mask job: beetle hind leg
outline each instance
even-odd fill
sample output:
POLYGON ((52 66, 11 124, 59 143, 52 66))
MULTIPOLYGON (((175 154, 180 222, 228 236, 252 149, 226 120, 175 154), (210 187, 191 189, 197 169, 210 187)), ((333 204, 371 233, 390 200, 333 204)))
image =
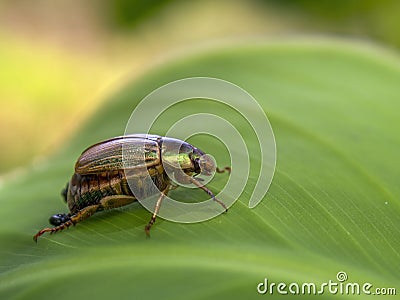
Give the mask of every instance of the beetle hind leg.
POLYGON ((130 204, 137 200, 136 199, 136 198, 132 196, 122 195, 111 195, 113 196, 108 196, 100 200, 100 209, 110 209, 122 207, 130 204))
POLYGON ((51 234, 62 230, 69 227, 69 226, 74 225, 71 220, 68 221, 58 226, 51 228, 45 228, 41 230, 36 234, 35 234, 33 238, 36 243, 37 241, 37 239, 42 235, 47 232, 48 232, 51 234))
POLYGON ((67 220, 61 224, 57 226, 50 228, 45 228, 41 230, 36 234, 34 235, 33 240, 37 243, 37 239, 45 233, 48 232, 51 234, 61 231, 84 220, 88 218, 92 215, 99 209, 99 205, 93 205, 84 208, 73 215, 67 220))

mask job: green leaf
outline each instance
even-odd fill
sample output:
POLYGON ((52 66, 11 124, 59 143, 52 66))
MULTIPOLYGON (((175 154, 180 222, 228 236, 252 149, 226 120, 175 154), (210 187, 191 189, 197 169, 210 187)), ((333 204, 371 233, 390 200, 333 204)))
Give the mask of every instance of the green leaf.
MULTIPOLYGON (((30 169, 16 180, 4 183, 0 191, 1 205, 0 216, 1 266, 0 299, 81 299, 85 298, 162 299, 250 299, 258 297, 257 284, 263 281, 292 283, 337 281, 336 274, 344 270, 348 276, 347 282, 372 283, 374 287, 399 287, 400 245, 399 125, 400 65, 398 58, 379 50, 335 42, 301 42, 226 46, 191 55, 158 67, 139 80, 128 85, 108 101, 59 152, 39 166, 30 169), (59 195, 60 191, 73 172, 74 162, 85 147, 105 138, 123 134, 127 120, 136 104, 155 88, 174 80, 194 76, 208 76, 228 80, 245 89, 257 99, 268 116, 273 128, 277 145, 277 168, 271 187, 264 200, 255 209, 248 209, 247 204, 256 180, 257 168, 252 166, 249 182, 240 198, 227 213, 208 221, 196 224, 180 224, 158 219, 148 240, 145 236, 144 227, 151 215, 137 203, 125 208, 100 213, 62 233, 43 236, 36 245, 31 238, 37 231, 46 226, 49 215, 67 210, 59 195)), ((248 132, 248 124, 233 111, 219 105, 194 100, 160 118, 153 131, 160 133, 186 114, 211 110, 229 120, 242 132, 248 132)), ((224 163, 230 162, 222 145, 197 138, 203 148, 224 163)), ((193 199, 203 199, 201 191, 177 190, 176 195, 193 199)), ((211 187, 214 191, 222 187, 227 178, 220 173, 211 187)), ((245 138, 251 153, 257 152, 258 146, 251 134, 245 138)), ((325 290, 325 298, 344 298, 349 296, 338 294, 333 296, 325 290)), ((252 163, 258 163, 256 156, 252 156, 252 163)))

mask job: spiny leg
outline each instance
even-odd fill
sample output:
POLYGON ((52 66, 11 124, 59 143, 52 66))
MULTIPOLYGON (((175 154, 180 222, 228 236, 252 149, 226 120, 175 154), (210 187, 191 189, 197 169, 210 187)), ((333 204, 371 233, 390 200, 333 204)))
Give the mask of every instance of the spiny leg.
POLYGON ((37 239, 42 235, 47 232, 50 232, 50 234, 63 230, 84 220, 88 218, 92 215, 98 210, 99 206, 100 205, 93 205, 91 206, 85 207, 85 208, 79 211, 75 214, 71 216, 68 220, 61 224, 55 227, 51 228, 45 228, 39 231, 33 238, 36 243, 37 239))
MULTIPOLYGON (((117 195, 114 196, 110 196, 103 198, 100 202, 100 204, 96 205, 89 206, 79 211, 74 215, 69 217, 66 221, 59 225, 52 228, 46 228, 39 231, 33 238, 37 242, 38 237, 39 237, 45 233, 50 231, 50 234, 60 231, 78 223, 88 218, 96 212, 96 211, 104 209, 110 209, 119 207, 127 205, 137 200, 131 196, 117 195)), ((66 217, 66 215, 62 215, 66 217)))
POLYGON ((161 206, 162 201, 165 196, 168 193, 170 186, 167 186, 161 193, 160 197, 159 198, 156 203, 155 210, 149 222, 145 227, 145 232, 148 237, 150 237, 150 235, 149 233, 152 226, 155 222, 156 218, 161 206))
POLYGON ((132 196, 120 195, 115 195, 111 196, 107 196, 100 200, 100 208, 103 209, 111 209, 121 207, 132 203, 137 200, 136 199, 136 198, 132 196))
POLYGON ((213 200, 221 205, 225 210, 226 213, 228 210, 228 209, 224 203, 216 198, 212 191, 207 188, 207 187, 203 185, 196 179, 192 177, 191 178, 191 182, 197 186, 198 187, 205 191, 208 195, 212 197, 213 200))

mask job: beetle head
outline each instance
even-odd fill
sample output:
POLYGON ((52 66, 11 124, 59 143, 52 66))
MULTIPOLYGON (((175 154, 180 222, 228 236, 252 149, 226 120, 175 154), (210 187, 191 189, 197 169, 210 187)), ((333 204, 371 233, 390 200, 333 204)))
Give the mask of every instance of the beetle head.
POLYGON ((56 214, 52 216, 51 216, 49 220, 50 224, 52 224, 54 226, 58 226, 70 220, 70 217, 66 214, 56 214))
POLYGON ((194 155, 191 157, 193 157, 192 161, 194 166, 195 173, 200 174, 207 176, 213 175, 214 172, 215 174, 216 166, 215 162, 213 158, 213 157, 207 154, 196 148, 195 148, 193 152, 194 155))

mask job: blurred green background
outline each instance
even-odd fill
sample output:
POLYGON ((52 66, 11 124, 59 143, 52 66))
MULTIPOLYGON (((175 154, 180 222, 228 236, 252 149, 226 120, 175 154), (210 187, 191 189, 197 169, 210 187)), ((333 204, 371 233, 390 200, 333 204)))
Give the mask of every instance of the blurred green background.
MULTIPOLYGON (((0 153, 0 299, 85 299, 95 295, 99 299, 256 299, 256 285, 266 277, 275 282, 323 282, 334 280, 337 272, 346 270, 350 282, 371 282, 376 287, 399 287, 400 245, 399 129, 400 61, 398 55, 400 40, 399 1, 256 1, 191 1, 175 0, 153 1, 89 1, 12 0, 0 2, 0 118, 2 147, 0 153), (49 215, 67 210, 59 194, 72 172, 75 161, 85 147, 102 139, 122 134, 133 106, 154 89, 173 80, 192 76, 210 76, 232 81, 250 92, 268 115, 276 137, 278 161, 274 180, 264 200, 253 210, 246 206, 258 176, 253 169, 243 194, 227 214, 199 224, 178 224, 158 219, 150 239, 144 238, 144 226, 150 214, 138 205, 99 214, 69 230, 53 236, 45 236, 35 245, 31 236, 46 225, 49 215)), ((248 125, 232 111, 218 105, 197 105, 194 100, 169 112, 179 118, 199 111, 216 113, 234 122, 240 132, 249 132, 248 125)), ((229 163, 223 148, 200 139, 195 143, 224 163, 229 163)), ((209 186, 216 191, 220 190, 227 178, 218 175, 209 186)), ((156 127, 159 133, 176 120, 161 118, 156 127)), ((364 298, 369 296, 326 295, 322 298, 364 298)), ((201 191, 190 191, 190 200, 204 199, 201 191)), ((247 144, 251 150, 258 149, 255 141, 250 139, 247 144)), ((177 189, 176 194, 187 198, 187 191, 177 189)), ((257 164, 260 159, 253 155, 250 162, 257 164)), ((280 297, 276 294, 263 297, 280 297)))
POLYGON ((232 41, 256 37, 271 40, 285 36, 293 37, 306 35, 343 37, 358 41, 376 43, 397 50, 400 45, 400 35, 399 2, 390 0, 380 1, 366 0, 314 1, 310 0, 288 1, 235 0, 231 1, 187 1, 173 0, 131 1, 127 0, 107 1, 98 0, 76 1, 60 0, 56 1, 2 0, 0 4, 0 96, 2 107, 0 114, 0 137, 3 146, 0 150, 0 175, 12 171, 29 163, 40 163, 42 157, 55 151, 103 101, 110 94, 128 79, 137 78, 148 68, 174 54, 181 55, 186 51, 222 41, 232 41))

